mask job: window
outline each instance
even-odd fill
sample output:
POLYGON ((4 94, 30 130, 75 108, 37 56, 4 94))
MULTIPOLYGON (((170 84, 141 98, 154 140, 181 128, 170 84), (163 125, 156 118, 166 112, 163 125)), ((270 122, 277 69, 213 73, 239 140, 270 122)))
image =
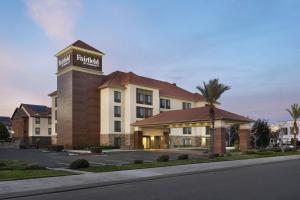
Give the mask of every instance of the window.
POLYGON ((52 124, 52 120, 49 116, 48 121, 48 125, 51 125, 52 124))
POLYGON ((120 103, 121 101, 121 92, 119 91, 114 91, 114 102, 116 102, 120 103))
POLYGON ((170 100, 166 100, 166 109, 170 109, 170 100))
POLYGON ((117 117, 121 117, 121 107, 119 106, 114 106, 114 116, 117 117))
POLYGON ((35 128, 35 133, 36 135, 40 135, 40 128, 35 128))
POLYGON ((145 118, 149 117, 153 115, 152 110, 152 108, 138 107, 137 106, 136 113, 136 118, 145 118))
POLYGON ((152 105, 152 96, 150 95, 145 95, 145 104, 150 105, 152 105))
POLYGON ((56 108, 58 104, 57 103, 57 97, 55 97, 55 106, 56 108))
POLYGON ((211 127, 207 126, 205 128, 205 135, 210 135, 210 128, 211 127))
POLYGON ((192 144, 192 140, 189 138, 183 138, 183 146, 191 146, 192 144))
POLYGON ((183 130, 183 134, 191 134, 192 133, 191 128, 192 127, 184 127, 183 130))
POLYGON ((191 103, 183 102, 182 106, 183 104, 183 109, 187 109, 191 108, 191 103))
POLYGON ((57 120, 57 111, 55 111, 55 120, 57 120))
POLYGON ((35 120, 36 124, 40 124, 40 117, 36 117, 35 120))
POLYGON ((288 129, 286 128, 282 128, 283 135, 288 135, 288 129))
POLYGON ((136 94, 136 103, 141 104, 152 105, 152 91, 141 89, 137 89, 136 94))
POLYGON ((160 99, 160 108, 170 109, 170 100, 166 99, 160 99))
POLYGON ((54 130, 56 134, 57 132, 57 123, 55 123, 55 130, 54 130))
POLYGON ((52 131, 51 128, 48 128, 48 135, 51 135, 52 131))
POLYGON ((117 132, 121 132, 121 121, 114 121, 114 131, 117 132))

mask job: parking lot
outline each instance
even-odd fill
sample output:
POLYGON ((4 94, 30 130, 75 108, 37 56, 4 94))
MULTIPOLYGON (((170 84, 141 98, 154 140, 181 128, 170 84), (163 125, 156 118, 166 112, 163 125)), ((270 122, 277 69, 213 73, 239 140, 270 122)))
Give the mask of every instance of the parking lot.
POLYGON ((171 160, 177 159, 179 154, 189 154, 189 158, 196 158, 200 157, 202 153, 201 151, 185 150, 157 150, 145 151, 141 150, 137 151, 127 151, 109 152, 98 155, 84 154, 80 154, 64 151, 66 152, 51 152, 35 149, 0 149, 0 160, 19 160, 28 161, 32 162, 37 163, 43 166, 55 168, 60 167, 66 167, 74 160, 83 158, 89 161, 91 165, 122 165, 131 163, 135 160, 142 160, 145 162, 151 162, 155 161, 158 156, 166 154, 169 155, 171 160))

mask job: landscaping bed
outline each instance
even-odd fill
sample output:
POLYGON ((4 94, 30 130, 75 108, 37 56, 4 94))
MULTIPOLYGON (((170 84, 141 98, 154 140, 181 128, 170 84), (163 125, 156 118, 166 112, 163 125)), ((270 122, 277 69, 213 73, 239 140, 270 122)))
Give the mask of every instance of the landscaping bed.
POLYGON ((21 179, 37 178, 48 177, 59 176, 74 175, 77 173, 66 172, 68 171, 55 170, 51 170, 35 164, 22 161, 0 161, 0 181, 16 180, 21 179))
POLYGON ((163 162, 158 162, 146 163, 142 162, 138 164, 132 163, 132 164, 116 166, 117 165, 95 166, 91 166, 87 168, 83 168, 79 170, 85 171, 92 172, 106 172, 117 171, 126 170, 139 169, 150 168, 161 167, 170 166, 183 165, 201 163, 215 162, 226 161, 241 160, 248 159, 252 159, 268 157, 284 156, 295 155, 300 155, 300 153, 298 152, 284 152, 262 151, 264 152, 256 151, 252 151, 248 153, 235 152, 231 153, 227 153, 226 155, 217 157, 211 159, 207 157, 203 157, 194 159, 180 160, 174 160, 163 162))

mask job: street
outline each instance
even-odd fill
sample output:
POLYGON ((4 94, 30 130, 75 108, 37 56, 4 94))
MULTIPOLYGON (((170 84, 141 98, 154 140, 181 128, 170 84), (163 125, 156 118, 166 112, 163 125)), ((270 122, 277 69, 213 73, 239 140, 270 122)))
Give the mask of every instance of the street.
POLYGON ((195 200, 203 199, 216 200, 257 200, 261 199, 266 200, 270 199, 274 200, 285 199, 300 199, 299 189, 300 185, 300 160, 296 161, 292 161, 255 166, 224 170, 215 172, 203 173, 144 181, 95 188, 73 191, 18 198, 20 200, 35 200, 39 199, 48 200, 67 200, 71 199, 82 200, 105 199, 114 200, 126 199, 130 200, 153 199, 167 199, 178 200, 182 199, 195 200))

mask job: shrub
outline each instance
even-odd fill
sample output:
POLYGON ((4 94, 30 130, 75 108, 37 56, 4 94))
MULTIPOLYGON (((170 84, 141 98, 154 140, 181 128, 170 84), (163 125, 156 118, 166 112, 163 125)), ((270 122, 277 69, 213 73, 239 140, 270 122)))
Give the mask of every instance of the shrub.
POLYGON ((134 164, 143 164, 143 160, 134 160, 134 164))
POLYGON ((217 153, 212 153, 214 154, 209 154, 208 158, 209 156, 209 159, 213 159, 213 158, 221 156, 217 153))
POLYGON ((257 151, 251 150, 249 150, 242 153, 246 154, 257 154, 257 151))
POLYGON ((229 157, 233 155, 229 152, 226 152, 225 156, 229 157))
POLYGON ((48 147, 48 150, 52 151, 59 152, 63 151, 64 147, 63 145, 50 145, 52 146, 48 147))
POLYGON ((4 124, 0 123, 0 140, 5 140, 9 139, 10 135, 9 132, 4 124))
POLYGON ((179 155, 177 159, 180 160, 187 160, 189 158, 188 154, 182 154, 180 155, 179 155))
POLYGON ((31 164, 33 165, 29 165, 23 168, 26 170, 43 170, 47 169, 43 166, 41 166, 37 164, 31 164))
POLYGON ((169 155, 162 155, 157 158, 157 162, 168 162, 169 160, 169 155))
POLYGON ((89 162, 87 160, 83 159, 79 159, 74 161, 70 164, 70 168, 73 169, 88 168, 89 166, 89 162))
POLYGON ((102 153, 102 148, 100 147, 90 147, 91 154, 92 153, 102 153))

